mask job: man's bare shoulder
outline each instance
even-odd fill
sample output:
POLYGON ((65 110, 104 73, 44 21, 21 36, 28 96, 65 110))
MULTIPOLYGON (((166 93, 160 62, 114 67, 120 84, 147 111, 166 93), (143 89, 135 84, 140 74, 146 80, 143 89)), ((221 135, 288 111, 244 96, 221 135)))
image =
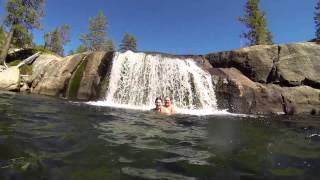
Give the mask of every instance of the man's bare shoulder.
POLYGON ((176 107, 173 105, 172 105, 168 108, 170 108, 170 112, 172 113, 176 113, 176 107))

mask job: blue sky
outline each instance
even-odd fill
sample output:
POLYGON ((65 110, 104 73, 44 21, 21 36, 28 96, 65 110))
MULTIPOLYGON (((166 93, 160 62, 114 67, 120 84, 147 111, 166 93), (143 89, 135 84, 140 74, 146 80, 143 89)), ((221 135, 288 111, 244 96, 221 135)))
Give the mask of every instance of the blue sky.
MULTIPOLYGON (((43 44, 43 34, 63 24, 69 24, 71 28, 71 42, 65 46, 66 53, 71 49, 75 49, 79 44, 79 34, 87 32, 89 17, 95 16, 99 10, 102 10, 107 17, 109 25, 107 31, 109 36, 114 40, 117 48, 125 32, 128 32, 136 37, 138 41, 138 49, 142 51, 157 51, 178 54, 204 54, 210 52, 214 52, 239 48, 242 42, 240 39, 240 33, 246 29, 237 19, 244 14, 244 5, 247 0, 89 0, 46 0, 46 16, 42 19, 43 27, 42 31, 34 30, 34 41, 38 44, 43 44)), ((269 29, 273 34, 275 43, 284 43, 304 41, 314 38, 314 24, 313 20, 314 6, 317 0, 261 0, 260 7, 267 14, 269 29)), ((4 8, 6 0, 0 0, 0 18, 4 16, 4 8)))

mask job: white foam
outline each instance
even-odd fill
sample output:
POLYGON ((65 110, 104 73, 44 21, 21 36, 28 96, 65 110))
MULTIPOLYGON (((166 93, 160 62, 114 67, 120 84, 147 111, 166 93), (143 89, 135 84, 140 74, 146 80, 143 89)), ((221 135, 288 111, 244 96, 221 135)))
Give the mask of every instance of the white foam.
MULTIPOLYGON (((202 116, 209 115, 216 115, 235 116, 248 116, 243 114, 238 114, 227 112, 227 110, 207 110, 201 109, 199 110, 195 109, 193 110, 189 109, 185 109, 177 108, 177 113, 180 114, 185 114, 202 116)), ((85 103, 91 105, 95 106, 108 107, 123 109, 128 109, 145 111, 149 111, 155 107, 147 106, 134 106, 123 104, 116 104, 112 102, 104 101, 91 101, 85 103)))

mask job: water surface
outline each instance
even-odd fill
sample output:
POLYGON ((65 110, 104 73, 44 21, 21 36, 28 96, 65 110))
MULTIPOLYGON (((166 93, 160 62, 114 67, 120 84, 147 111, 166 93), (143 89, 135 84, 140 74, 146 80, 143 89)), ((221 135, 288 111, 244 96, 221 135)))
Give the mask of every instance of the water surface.
POLYGON ((164 116, 152 112, 92 106, 49 97, 0 92, 0 179, 20 179, 24 180, 49 179, 59 180, 68 179, 82 180, 97 179, 179 179, 183 180, 194 179, 319 179, 320 175, 320 125, 319 116, 228 116, 224 115, 196 116, 186 115, 164 116))

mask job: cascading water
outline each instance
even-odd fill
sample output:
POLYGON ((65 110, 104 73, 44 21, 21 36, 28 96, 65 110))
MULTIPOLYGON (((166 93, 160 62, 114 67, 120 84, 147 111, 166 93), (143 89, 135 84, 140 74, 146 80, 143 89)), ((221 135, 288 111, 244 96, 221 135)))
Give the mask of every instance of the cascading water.
POLYGON ((195 61, 190 58, 185 59, 176 57, 170 57, 159 54, 154 54, 136 53, 129 51, 122 53, 116 53, 113 60, 113 64, 110 77, 108 90, 104 101, 97 102, 93 104, 140 109, 149 109, 154 107, 154 101, 156 97, 161 97, 170 96, 174 104, 181 113, 200 112, 211 113, 217 111, 216 99, 211 75, 196 65, 195 61))

